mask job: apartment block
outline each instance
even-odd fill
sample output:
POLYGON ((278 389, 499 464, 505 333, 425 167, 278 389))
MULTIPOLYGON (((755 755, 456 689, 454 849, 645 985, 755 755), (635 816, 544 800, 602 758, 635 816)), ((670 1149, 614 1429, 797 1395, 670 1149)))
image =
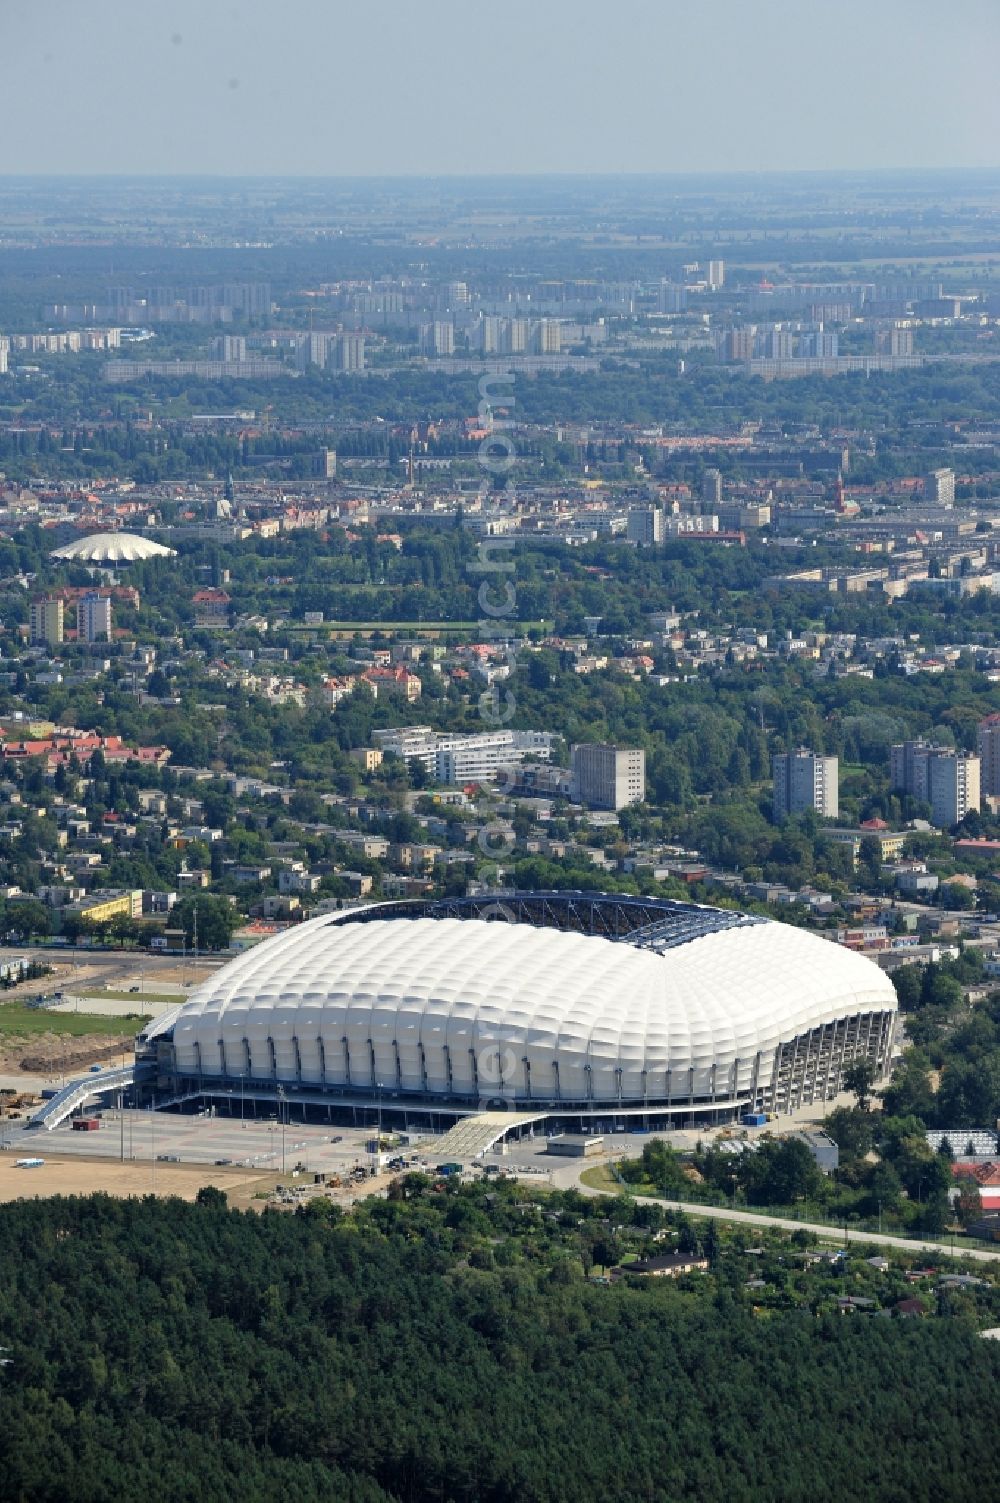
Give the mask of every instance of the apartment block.
POLYGON ((112 608, 110 596, 94 593, 80 597, 77 609, 77 621, 78 641, 85 643, 110 640, 112 636, 112 608))
POLYGON ((804 747, 788 753, 775 755, 773 759, 773 811, 775 822, 812 808, 825 818, 837 818, 839 813, 839 765, 836 757, 818 755, 804 747))
POLYGON ((578 744, 572 748, 572 786, 575 799, 586 806, 616 810, 631 804, 643 802, 646 794, 645 771, 645 752, 641 749, 619 747, 609 743, 578 744))
POLYGON ((934 825, 944 830, 960 822, 969 811, 980 809, 980 757, 947 751, 937 753, 929 759, 929 791, 932 810, 931 818, 934 825))
MULTIPOLYGON (((981 798, 981 757, 931 745, 919 740, 894 745, 890 751, 890 782, 892 787, 930 804, 932 824, 940 828, 948 828, 960 822, 969 811, 979 809, 981 798)), ((1000 748, 1000 741, 994 742, 992 732, 1000 727, 1000 717, 990 717, 980 726, 980 744, 989 759, 990 776, 995 776, 994 767, 1000 748)))
POLYGON ((64 601, 60 598, 45 598, 31 602, 29 614, 30 638, 32 643, 55 646, 64 642, 64 601))
POLYGON ((978 749, 981 767, 981 794, 1000 797, 1000 714, 991 714, 980 723, 978 733, 978 749))
POLYGON ((630 510, 627 519, 627 540, 642 546, 649 546, 661 543, 664 537, 664 515, 662 509, 657 507, 630 510))

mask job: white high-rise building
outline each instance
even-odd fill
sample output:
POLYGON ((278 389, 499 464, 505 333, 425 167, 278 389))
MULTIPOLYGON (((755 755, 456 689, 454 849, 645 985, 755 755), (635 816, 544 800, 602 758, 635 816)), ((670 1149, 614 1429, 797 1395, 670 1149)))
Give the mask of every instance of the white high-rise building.
POLYGON ((527 352, 529 336, 529 326, 528 321, 524 319, 513 318, 506 321, 501 341, 501 352, 507 354, 523 354, 527 352))
POLYGON ((947 506, 953 506, 955 501, 955 472, 949 468, 939 468, 924 476, 924 499, 938 505, 947 506))
POLYGON ((839 765, 836 757, 818 755, 804 747, 785 754, 776 754, 773 758, 773 814, 776 822, 794 814, 813 809, 825 818, 837 818, 839 811, 839 765))
POLYGON ((454 337, 455 332, 453 323, 449 321, 437 320, 421 328, 421 353, 437 356, 449 357, 453 355, 455 346, 454 337))
POLYGON ((961 822, 968 812, 980 809, 980 759, 976 756, 948 751, 933 754, 928 763, 930 801, 932 810, 931 819, 936 828, 947 829, 961 822))
POLYGON ((708 261, 707 284, 709 290, 719 290, 724 286, 725 276, 724 261, 720 259, 708 261))
MULTIPOLYGON (((931 805, 931 820, 935 826, 946 829, 960 822, 969 811, 979 809, 981 800, 981 757, 934 746, 922 741, 911 741, 892 746, 890 753, 890 782, 892 787, 931 805)), ((998 747, 993 738, 992 716, 980 725, 980 747, 985 753, 990 776, 995 778, 998 747)))
POLYGON ((487 316, 481 319, 479 329, 479 342, 482 353, 487 354, 497 353, 500 348, 503 325, 503 320, 496 316, 487 316))
POLYGON ((540 319, 535 327, 535 349, 538 354, 561 354, 561 328, 558 320, 548 319, 540 319))
POLYGON ((642 749, 619 747, 609 743, 577 744, 572 749, 572 785, 574 798, 581 803, 591 807, 615 810, 644 801, 646 792, 645 775, 645 754, 642 749))
POLYGON ((86 643, 110 640, 112 635, 112 609, 110 596, 93 593, 80 598, 77 609, 78 633, 78 641, 86 643))

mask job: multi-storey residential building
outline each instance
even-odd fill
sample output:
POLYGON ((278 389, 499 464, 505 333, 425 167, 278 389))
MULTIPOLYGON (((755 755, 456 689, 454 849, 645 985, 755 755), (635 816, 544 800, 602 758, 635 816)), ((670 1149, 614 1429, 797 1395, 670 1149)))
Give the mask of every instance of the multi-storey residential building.
POLYGON ((701 486, 701 500, 703 505, 712 511, 716 511, 722 503, 722 481, 721 472, 715 467, 705 469, 702 477, 701 486))
POLYGON ((454 353, 455 345, 455 332, 454 325, 451 321, 436 320, 422 327, 420 333, 421 353, 450 358, 454 353))
POLYGON ((561 353, 561 327, 558 321, 553 319, 540 319, 534 327, 534 344, 536 353, 544 355, 561 353))
POLYGON ((924 499, 934 504, 949 506, 953 505, 955 500, 955 472, 949 468, 939 468, 927 474, 924 478, 924 499))
POLYGON ((326 368, 330 343, 333 336, 326 332, 320 331, 311 331, 302 337, 298 350, 298 363, 300 367, 316 366, 320 368, 326 368))
POLYGON ((485 316, 480 320, 479 331, 479 342, 482 353, 486 354, 497 353, 500 348, 503 329, 503 320, 496 316, 485 316))
MULTIPOLYGON (((932 823, 941 828, 949 828, 962 820, 967 813, 980 807, 981 791, 981 757, 934 746, 922 741, 912 741, 892 746, 890 753, 890 781, 893 788, 907 793, 931 805, 932 823)), ((996 755, 988 736, 986 742, 991 759, 996 755)), ((980 740, 982 746, 983 736, 981 727, 980 740)))
POLYGON ((77 608, 77 619, 78 641, 85 643, 110 640, 112 635, 112 609, 110 596, 97 593, 81 596, 77 608))
POLYGON ((64 640, 64 603, 62 598, 46 598, 32 601, 29 614, 30 636, 32 643, 45 644, 51 646, 60 645, 64 640))
POLYGON ((929 788, 933 825, 946 829, 958 823, 971 811, 980 808, 980 761, 978 757, 949 751, 935 753, 929 760, 929 788))
POLYGON ((508 354, 523 354, 527 352, 529 339, 529 324, 526 319, 512 318, 505 321, 501 341, 501 353, 508 354))
POLYGON ((797 357, 805 359, 830 359, 838 357, 839 347, 839 338, 836 330, 827 330, 819 329, 804 333, 799 336, 797 348, 797 357))
POLYGON ((839 811, 839 765, 836 757, 818 755, 806 748, 799 748, 792 752, 775 755, 773 759, 773 811, 775 820, 779 821, 790 815, 813 809, 826 818, 837 818, 839 811))
POLYGON ((881 353, 887 354, 893 357, 912 356, 914 352, 914 337, 912 328, 905 325, 895 324, 879 330, 876 335, 876 349, 881 353))
POLYGON ((546 732, 499 730, 466 735, 440 737, 435 756, 435 774, 439 781, 456 784, 494 779, 502 768, 519 766, 528 756, 535 756, 544 761, 550 760, 552 736, 546 732))
POLYGON ((574 796, 579 802, 595 808, 618 809, 645 800, 645 752, 641 749, 619 747, 609 743, 577 744, 572 748, 572 783, 574 796))
POLYGON ((921 740, 917 740, 893 745, 890 750, 890 786, 895 790, 908 793, 924 802, 929 802, 929 780, 928 767, 929 759, 938 749, 921 740))
POLYGON ((993 796, 1000 796, 1000 714, 991 714, 980 723, 978 733, 978 749, 981 766, 981 794, 993 796))
POLYGON ((365 339, 363 335, 352 333, 343 333, 337 337, 332 352, 332 361, 334 369, 344 372, 360 372, 365 370, 365 339))
POLYGON ((660 507, 649 507, 629 511, 627 521, 627 540, 643 546, 649 546, 661 543, 664 537, 664 514, 660 507))
POLYGON ((724 336, 722 347, 722 355, 724 359, 735 361, 749 360, 754 357, 757 334, 756 326, 743 326, 727 330, 724 336))
POLYGON ((225 361, 245 361, 247 357, 247 342, 245 336, 224 334, 213 339, 211 343, 211 354, 213 359, 225 361))
POLYGON ((434 771, 438 735, 427 724, 407 727, 373 731, 373 738, 382 753, 397 756, 408 762, 417 762, 429 772, 434 771))
POLYGON ((673 283, 667 280, 661 280, 658 291, 658 311, 662 313, 681 313, 687 308, 687 289, 682 285, 673 283))
POLYGON ((763 348, 762 353, 766 358, 786 360, 794 357, 796 346, 796 335, 787 329, 775 329, 767 332, 763 337, 763 348))
POLYGON ((457 783, 490 780, 496 777, 501 768, 518 766, 529 755, 547 762, 551 756, 552 736, 549 732, 526 731, 505 729, 468 734, 442 735, 434 732, 428 725, 374 731, 373 738, 383 753, 395 754, 408 762, 418 762, 442 783, 457 783))

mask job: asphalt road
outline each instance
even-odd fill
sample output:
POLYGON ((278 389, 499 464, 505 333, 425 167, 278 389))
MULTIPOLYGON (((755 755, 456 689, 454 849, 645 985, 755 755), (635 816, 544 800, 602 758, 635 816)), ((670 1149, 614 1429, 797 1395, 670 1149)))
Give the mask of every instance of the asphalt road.
POLYGON ((15 993, 9 994, 11 999, 29 989, 44 990, 61 985, 77 972, 84 977, 99 975, 102 983, 110 983, 118 979, 138 982, 142 976, 147 990, 155 990, 155 980, 158 972, 183 973, 189 986, 203 979, 232 957, 231 955, 201 954, 197 957, 175 953, 128 950, 108 950, 47 946, 0 946, 0 961, 23 956, 56 967, 58 978, 42 978, 36 983, 22 983, 15 993))
MULTIPOLYGON (((672 1211, 680 1211, 696 1217, 787 1231, 805 1230, 825 1239, 841 1240, 838 1229, 829 1225, 815 1224, 722 1207, 696 1204, 654 1197, 642 1197, 672 1211)), ((959 1240, 954 1244, 947 1242, 908 1239, 883 1233, 871 1233, 848 1229, 845 1245, 852 1240, 857 1244, 886 1246, 902 1251, 921 1251, 988 1262, 1000 1260, 1000 1249, 995 1251, 964 1246, 959 1240)), ((579 1177, 586 1167, 593 1167, 593 1160, 590 1166, 584 1165, 578 1169, 576 1186, 583 1194, 592 1196, 611 1195, 617 1192, 603 1190, 581 1183, 579 1177)))

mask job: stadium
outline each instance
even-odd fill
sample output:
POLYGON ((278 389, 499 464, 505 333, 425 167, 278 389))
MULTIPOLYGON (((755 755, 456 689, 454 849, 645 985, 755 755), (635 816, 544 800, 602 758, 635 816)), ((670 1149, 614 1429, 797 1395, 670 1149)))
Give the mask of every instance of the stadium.
POLYGON ((811 934, 768 919, 688 903, 599 894, 542 892, 372 904, 317 917, 261 944, 217 971, 186 1003, 148 1026, 137 1041, 136 1065, 159 1106, 203 1100, 223 1111, 295 1102, 306 1118, 369 1120, 373 1109, 437 1128, 474 1113, 500 1110, 542 1116, 586 1128, 636 1118, 644 1127, 726 1122, 750 1110, 784 1113, 835 1097, 851 1064, 868 1060, 882 1079, 890 1065, 897 1007, 892 982, 872 961, 811 934))

